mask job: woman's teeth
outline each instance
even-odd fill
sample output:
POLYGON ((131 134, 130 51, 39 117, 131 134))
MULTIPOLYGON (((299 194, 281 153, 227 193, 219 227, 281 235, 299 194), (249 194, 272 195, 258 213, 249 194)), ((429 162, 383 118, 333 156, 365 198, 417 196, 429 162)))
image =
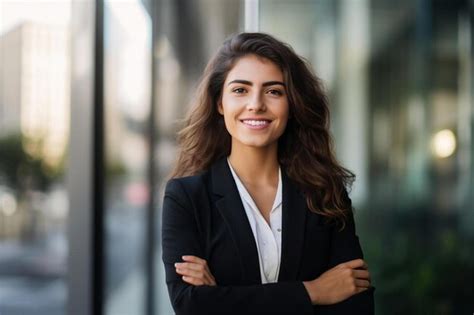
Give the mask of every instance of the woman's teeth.
POLYGON ((265 120, 243 120, 243 123, 248 124, 254 126, 265 125, 269 123, 269 121, 265 120))

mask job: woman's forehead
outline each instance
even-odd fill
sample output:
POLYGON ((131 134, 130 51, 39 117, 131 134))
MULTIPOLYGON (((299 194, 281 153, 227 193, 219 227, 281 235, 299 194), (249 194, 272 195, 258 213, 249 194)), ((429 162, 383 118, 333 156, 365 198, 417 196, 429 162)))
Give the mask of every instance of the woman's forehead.
POLYGON ((229 82, 235 80, 244 80, 252 82, 279 81, 283 81, 283 74, 278 65, 277 65, 268 59, 254 55, 248 55, 238 59, 227 75, 226 82, 229 82))

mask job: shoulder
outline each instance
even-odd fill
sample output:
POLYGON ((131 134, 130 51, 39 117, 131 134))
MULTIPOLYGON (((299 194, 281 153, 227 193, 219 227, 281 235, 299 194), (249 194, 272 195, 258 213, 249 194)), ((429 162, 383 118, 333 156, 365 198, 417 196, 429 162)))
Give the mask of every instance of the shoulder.
POLYGON ((171 179, 167 182, 163 198, 163 217, 167 218, 175 216, 179 214, 184 215, 190 215, 193 217, 198 217, 208 212, 210 208, 210 199, 208 179, 209 177, 208 172, 204 172, 197 175, 184 177, 174 178, 171 179))
POLYGON ((196 193, 201 192, 209 185, 209 171, 204 171, 196 175, 183 177, 173 178, 169 180, 166 184, 165 192, 165 196, 188 197, 196 195, 196 193))
POLYGON ((165 196, 171 194, 188 194, 189 197, 203 197, 202 194, 212 191, 218 191, 221 186, 226 186, 225 184, 229 178, 232 178, 226 157, 221 157, 215 161, 206 169, 194 175, 190 176, 172 178, 167 182, 165 190, 165 196))

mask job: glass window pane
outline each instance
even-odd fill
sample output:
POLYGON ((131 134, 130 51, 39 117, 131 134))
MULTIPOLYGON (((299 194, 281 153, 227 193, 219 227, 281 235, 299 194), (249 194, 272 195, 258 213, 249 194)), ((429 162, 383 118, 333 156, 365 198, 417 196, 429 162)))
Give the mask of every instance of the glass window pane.
POLYGON ((151 71, 151 22, 150 13, 140 0, 121 1, 106 0, 105 4, 104 45, 105 144, 106 160, 105 203, 105 242, 106 254, 105 259, 106 297, 105 306, 106 314, 145 314, 145 293, 146 277, 144 273, 146 236, 147 208, 149 200, 148 171, 148 161, 149 153, 147 132, 150 109, 151 71))
POLYGON ((68 197, 65 185, 66 154, 69 140, 70 80, 70 1, 25 1, 0 1, 0 314, 65 314, 67 294, 66 277, 67 254, 66 223, 68 215, 68 197))
MULTIPOLYGON (((244 21, 244 1, 234 0, 210 0, 182 1, 166 0, 156 2, 156 11, 157 31, 154 40, 154 59, 157 75, 154 84, 156 97, 154 105, 156 109, 157 135, 156 148, 157 190, 155 194, 157 198, 157 202, 161 204, 164 186, 176 156, 176 134, 180 126, 179 121, 183 119, 197 84, 206 64, 227 36, 238 31, 243 31, 244 21)), ((163 264, 161 258, 161 246, 158 242, 156 260, 157 265, 156 296, 155 301, 158 314, 173 314, 165 282, 163 264)), ((161 213, 157 214, 157 220, 161 219, 161 213)), ((161 231, 157 231, 157 235, 161 235, 161 231)))
POLYGON ((331 100, 333 129, 339 159, 357 175, 351 196, 355 203, 358 232, 376 289, 377 314, 471 314, 474 295, 471 282, 465 279, 474 279, 474 221, 472 189, 474 175, 472 59, 472 1, 356 1, 304 0, 298 1, 260 0, 260 26, 262 31, 269 32, 287 41, 312 63, 315 71, 325 82, 331 100))

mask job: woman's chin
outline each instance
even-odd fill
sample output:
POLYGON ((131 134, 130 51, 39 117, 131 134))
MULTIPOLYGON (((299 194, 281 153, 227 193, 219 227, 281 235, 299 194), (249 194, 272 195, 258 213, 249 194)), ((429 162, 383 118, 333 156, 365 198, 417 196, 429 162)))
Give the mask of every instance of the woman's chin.
POLYGON ((252 139, 241 139, 243 140, 239 141, 240 145, 246 147, 258 149, 262 149, 270 147, 273 145, 274 145, 278 142, 277 141, 273 141, 252 139))

